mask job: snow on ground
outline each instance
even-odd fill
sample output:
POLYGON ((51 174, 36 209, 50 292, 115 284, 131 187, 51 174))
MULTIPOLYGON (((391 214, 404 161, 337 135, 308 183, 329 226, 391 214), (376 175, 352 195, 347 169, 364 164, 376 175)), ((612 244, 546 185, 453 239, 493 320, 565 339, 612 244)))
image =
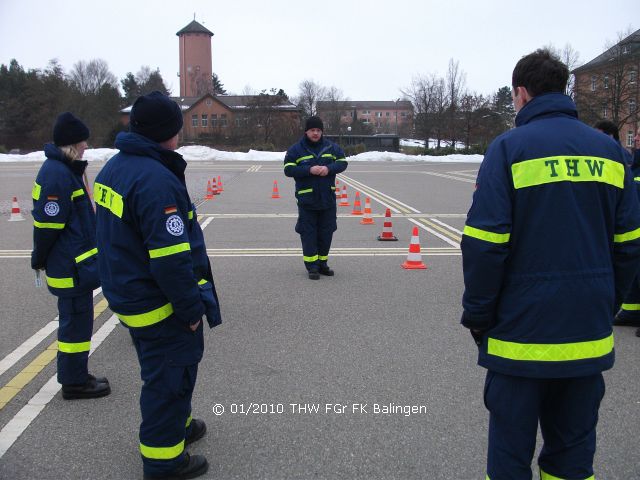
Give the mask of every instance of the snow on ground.
MULTIPOLYGON (((400 147, 415 147, 424 148, 426 143, 424 140, 408 139, 400 139, 400 147)), ((451 147, 451 142, 446 140, 440 140, 440 148, 451 147)), ((437 140, 433 139, 429 139, 429 148, 434 150, 437 146, 437 140)), ((456 149, 461 149, 465 148, 464 143, 460 142, 456 142, 456 149)))
MULTIPOLYGON (((250 150, 246 152, 230 152, 213 149, 205 146, 183 146, 177 150, 188 162, 201 161, 277 161, 282 162, 286 152, 269 152, 250 150)), ((462 162, 473 163, 481 163, 483 155, 465 155, 459 154, 442 156, 410 155, 394 152, 365 152, 348 158, 349 161, 386 161, 409 162, 447 162, 458 163, 462 162)), ((23 155, 13 154, 0 154, 0 163, 13 162, 42 162, 45 158, 43 150, 23 155)), ((84 154, 84 160, 104 162, 117 153, 117 149, 98 148, 100 149, 87 149, 84 154)))

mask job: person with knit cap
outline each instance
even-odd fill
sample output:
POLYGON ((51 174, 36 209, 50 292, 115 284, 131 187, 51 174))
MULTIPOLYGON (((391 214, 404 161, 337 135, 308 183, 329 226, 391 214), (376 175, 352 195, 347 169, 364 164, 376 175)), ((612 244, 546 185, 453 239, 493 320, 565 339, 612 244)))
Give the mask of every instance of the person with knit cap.
POLYGON ((178 479, 195 478, 207 472, 208 464, 205 456, 187 454, 184 447, 203 437, 206 431, 205 422, 191 417, 191 400, 204 347, 202 319, 205 315, 210 328, 222 322, 211 268, 195 207, 190 199, 185 180, 186 161, 176 150, 183 119, 180 107, 169 97, 157 91, 137 98, 130 113, 129 131, 117 134, 115 145, 120 151, 110 159, 96 178, 94 190, 97 209, 97 229, 100 271, 104 295, 113 311, 131 335, 139 361, 143 383, 140 398, 142 421, 139 432, 139 445, 145 479, 178 479))
POLYGON ((324 127, 321 117, 311 116, 306 120, 304 136, 287 151, 284 161, 284 175, 295 178, 295 193, 299 214, 295 229, 301 238, 304 264, 308 273, 309 279, 318 280, 320 275, 333 276, 334 272, 327 264, 333 234, 337 229, 335 183, 335 176, 344 171, 348 165, 343 150, 336 144, 322 137, 324 127))
POLYGON ((44 146, 46 158, 37 176, 32 190, 34 227, 31 267, 38 272, 45 269, 48 290, 58 298, 59 323, 58 334, 57 371, 58 382, 62 384, 62 395, 64 399, 96 398, 108 395, 111 391, 108 381, 103 377, 96 378, 88 372, 88 359, 94 319, 93 290, 100 286, 97 258, 95 227, 95 215, 87 186, 82 180, 88 163, 82 159, 91 132, 84 123, 69 111, 58 116, 53 129, 53 142, 44 146))

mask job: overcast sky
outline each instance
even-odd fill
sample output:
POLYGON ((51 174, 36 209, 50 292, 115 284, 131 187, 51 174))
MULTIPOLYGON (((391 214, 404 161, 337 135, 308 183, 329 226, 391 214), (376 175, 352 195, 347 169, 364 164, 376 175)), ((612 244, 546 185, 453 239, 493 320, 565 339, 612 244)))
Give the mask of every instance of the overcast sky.
POLYGON ((57 58, 68 73, 78 60, 104 59, 119 80, 128 72, 136 73, 143 64, 158 69, 174 95, 179 95, 178 71, 179 65, 177 32, 195 18, 215 34, 212 39, 213 67, 229 93, 241 94, 247 85, 256 91, 282 87, 289 96, 297 95, 299 82, 310 78, 323 86, 337 86, 350 100, 396 100, 416 75, 432 73, 444 76, 452 57, 466 74, 466 85, 469 90, 488 94, 509 83, 513 65, 523 55, 549 43, 561 48, 568 43, 579 53, 581 64, 603 52, 606 42, 616 40, 619 32, 640 29, 640 2, 636 0, 540 0, 533 2, 498 0, 329 0, 309 2, 290 0, 175 0, 0 0, 0 63, 7 64, 13 57, 25 68, 45 68, 50 59, 57 58))

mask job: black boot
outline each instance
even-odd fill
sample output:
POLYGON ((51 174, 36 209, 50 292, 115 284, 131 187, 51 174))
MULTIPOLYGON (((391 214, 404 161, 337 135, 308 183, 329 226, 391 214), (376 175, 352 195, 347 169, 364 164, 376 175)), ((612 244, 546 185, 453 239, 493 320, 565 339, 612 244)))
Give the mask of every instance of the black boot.
POLYGON ((329 276, 334 276, 334 271, 326 265, 321 265, 319 269, 319 273, 322 275, 329 276))
POLYGON ((639 327, 636 331, 636 336, 639 337, 640 337, 640 329, 639 327))
POLYGON ((310 270, 309 269, 308 274, 309 279, 316 280, 318 280, 320 277, 319 271, 317 270, 310 270))
POLYGON ((190 456, 189 454, 185 454, 186 458, 185 462, 175 470, 162 475, 144 475, 144 480, 183 480, 196 478, 204 474, 208 471, 208 463, 205 457, 201 455, 196 455, 190 456))
POLYGON ((202 438, 205 434, 207 429, 204 421, 197 419, 192 419, 191 424, 191 428, 189 433, 185 439, 185 446, 193 443, 202 438))
POLYGON ((97 383, 102 383, 109 384, 109 382, 107 378, 105 377, 95 377, 94 375, 90 374, 88 374, 88 378, 90 379, 94 379, 97 383))
POLYGON ((62 385, 62 397, 67 400, 76 399, 87 399, 103 397, 109 395, 111 391, 109 384, 96 381, 95 377, 89 377, 85 384, 81 385, 62 385))
POLYGON ((633 312, 625 310, 620 310, 614 318, 613 325, 616 326, 633 326, 640 327, 640 312, 633 312))

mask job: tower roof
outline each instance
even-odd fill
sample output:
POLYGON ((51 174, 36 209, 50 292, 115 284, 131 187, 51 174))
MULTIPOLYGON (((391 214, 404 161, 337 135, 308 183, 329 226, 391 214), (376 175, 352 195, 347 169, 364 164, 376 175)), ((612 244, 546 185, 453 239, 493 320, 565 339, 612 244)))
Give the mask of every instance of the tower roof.
POLYGON ((209 30, 201 24, 194 20, 185 27, 176 33, 177 36, 180 36, 184 34, 193 33, 204 33, 213 36, 214 34, 209 30))

